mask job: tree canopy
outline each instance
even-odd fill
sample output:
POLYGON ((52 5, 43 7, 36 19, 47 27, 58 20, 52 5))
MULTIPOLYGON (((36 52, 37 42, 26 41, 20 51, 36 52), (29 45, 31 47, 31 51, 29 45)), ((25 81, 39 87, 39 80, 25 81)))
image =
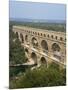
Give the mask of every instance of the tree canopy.
POLYGON ((23 46, 21 46, 21 44, 19 40, 16 35, 16 33, 15 35, 13 31, 12 30, 12 26, 10 26, 10 31, 9 44, 10 45, 9 50, 9 57, 10 63, 11 65, 16 64, 21 64, 25 62, 26 62, 26 58, 23 46))
POLYGON ((65 74, 66 76, 65 70, 61 70, 61 71, 56 68, 52 67, 51 69, 51 67, 47 68, 44 66, 40 66, 42 67, 32 70, 27 70, 24 75, 22 74, 21 73, 18 77, 18 79, 13 79, 10 83, 10 88, 26 88, 39 87, 44 87, 47 86, 45 87, 50 86, 61 86, 66 85, 66 79, 65 74))

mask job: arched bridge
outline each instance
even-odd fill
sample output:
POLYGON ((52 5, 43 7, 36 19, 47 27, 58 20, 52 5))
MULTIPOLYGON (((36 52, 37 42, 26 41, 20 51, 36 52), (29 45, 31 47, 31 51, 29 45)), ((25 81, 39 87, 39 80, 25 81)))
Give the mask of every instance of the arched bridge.
POLYGON ((13 26, 13 32, 17 34, 18 37, 21 42, 21 45, 23 45, 25 50, 25 53, 28 59, 29 64, 30 63, 34 63, 38 65, 39 67, 41 64, 45 64, 47 67, 50 63, 54 62, 59 64, 59 66, 61 66, 65 67, 66 63, 66 36, 64 32, 60 32, 48 30, 46 30, 34 28, 22 26, 13 26))

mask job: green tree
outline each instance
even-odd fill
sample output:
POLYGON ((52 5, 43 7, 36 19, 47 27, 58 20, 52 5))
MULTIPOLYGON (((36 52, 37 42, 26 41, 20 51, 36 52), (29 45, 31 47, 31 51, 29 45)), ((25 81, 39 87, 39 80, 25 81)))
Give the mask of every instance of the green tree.
POLYGON ((11 65, 16 64, 21 64, 27 61, 26 60, 24 49, 22 45, 21 47, 21 44, 19 40, 16 36, 16 34, 14 34, 13 30, 12 32, 12 25, 10 26, 10 30, 9 43, 10 47, 9 48, 9 56, 10 64, 13 64, 11 65))
POLYGON ((61 71, 56 68, 52 68, 54 67, 50 68, 52 67, 47 68, 44 66, 42 66, 42 67, 34 69, 35 70, 27 70, 24 76, 23 73, 19 78, 18 80, 14 80, 14 78, 10 83, 10 88, 25 88, 38 87, 44 87, 47 86, 45 87, 50 86, 61 86, 66 85, 66 78, 65 80, 66 74, 64 69, 61 71))

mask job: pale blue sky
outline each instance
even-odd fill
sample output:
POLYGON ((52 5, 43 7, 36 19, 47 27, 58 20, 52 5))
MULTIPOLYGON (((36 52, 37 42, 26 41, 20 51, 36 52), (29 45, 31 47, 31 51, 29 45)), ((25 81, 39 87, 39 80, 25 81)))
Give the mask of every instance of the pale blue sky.
POLYGON ((34 19, 40 19, 55 20, 65 20, 66 18, 66 6, 63 4, 55 4, 41 3, 28 2, 18 1, 10 1, 9 5, 10 3, 10 18, 19 18, 17 19, 21 18, 34 19))

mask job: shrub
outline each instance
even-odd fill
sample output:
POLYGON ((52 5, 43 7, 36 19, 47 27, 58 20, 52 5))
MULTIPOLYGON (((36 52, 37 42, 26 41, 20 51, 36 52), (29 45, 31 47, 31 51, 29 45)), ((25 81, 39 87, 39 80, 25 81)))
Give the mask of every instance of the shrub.
POLYGON ((25 88, 38 87, 52 86, 61 86, 66 84, 66 79, 65 78, 66 74, 65 74, 64 70, 61 71, 57 69, 51 68, 40 67, 39 69, 29 70, 28 69, 23 77, 23 75, 18 78, 20 79, 15 81, 15 83, 13 79, 13 81, 11 81, 14 87, 11 86, 11 84, 10 84, 10 88, 25 88))

